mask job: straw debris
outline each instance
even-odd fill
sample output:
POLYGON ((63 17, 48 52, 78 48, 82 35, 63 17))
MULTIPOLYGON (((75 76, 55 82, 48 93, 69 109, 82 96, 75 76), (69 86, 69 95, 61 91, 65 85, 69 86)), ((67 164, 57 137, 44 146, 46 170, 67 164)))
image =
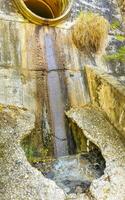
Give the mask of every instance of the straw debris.
POLYGON ((109 23, 103 16, 99 16, 98 14, 87 12, 88 13, 81 12, 77 19, 76 20, 74 27, 73 25, 72 34, 72 38, 77 48, 82 51, 86 54, 95 53, 100 53, 104 52, 106 45, 108 37, 108 35, 109 27, 110 27, 109 23))

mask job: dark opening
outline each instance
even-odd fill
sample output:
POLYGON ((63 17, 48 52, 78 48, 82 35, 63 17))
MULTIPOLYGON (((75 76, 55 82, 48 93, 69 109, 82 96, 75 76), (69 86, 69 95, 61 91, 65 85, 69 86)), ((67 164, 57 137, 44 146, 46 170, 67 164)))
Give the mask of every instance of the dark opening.
POLYGON ((48 5, 47 4, 47 3, 41 0, 42 1, 38 0, 24 0, 24 2, 28 8, 29 9, 35 14, 41 17, 50 19, 55 17, 54 16, 54 15, 52 10, 50 6, 48 5))

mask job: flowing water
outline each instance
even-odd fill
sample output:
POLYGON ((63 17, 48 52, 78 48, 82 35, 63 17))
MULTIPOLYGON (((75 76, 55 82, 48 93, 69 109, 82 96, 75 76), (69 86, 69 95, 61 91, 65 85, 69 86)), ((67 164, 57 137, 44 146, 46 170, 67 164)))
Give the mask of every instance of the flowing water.
POLYGON ((105 166, 105 162, 101 154, 98 150, 94 150, 96 151, 92 151, 89 153, 84 153, 76 155, 63 157, 59 158, 56 160, 46 162, 34 163, 33 167, 35 167, 42 172, 42 174, 46 176, 46 177, 55 181, 58 186, 63 189, 65 193, 70 194, 70 193, 74 193, 78 194, 86 192, 90 186, 91 182, 95 179, 101 177, 104 173, 105 166))
POLYGON ((48 74, 48 88, 49 98, 51 113, 52 120, 54 133, 55 151, 55 157, 64 156, 68 154, 68 149, 66 132, 65 123, 64 108, 64 104, 62 99, 61 88, 60 84, 59 75, 55 59, 53 43, 50 35, 48 33, 45 37, 45 45, 47 61, 48 69, 49 73, 48 74))

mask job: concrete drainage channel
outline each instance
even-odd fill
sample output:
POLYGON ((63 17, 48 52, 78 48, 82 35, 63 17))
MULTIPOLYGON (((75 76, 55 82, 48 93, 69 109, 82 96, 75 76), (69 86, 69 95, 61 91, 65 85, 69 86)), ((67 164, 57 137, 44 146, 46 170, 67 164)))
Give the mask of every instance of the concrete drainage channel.
POLYGON ((14 1, 16 5, 20 11, 27 19, 36 24, 42 25, 40 24, 50 25, 54 25, 64 20, 68 15, 71 9, 72 5, 72 0, 59 0, 61 1, 55 0, 50 1, 48 0, 44 0, 46 1, 40 0, 35 0, 37 1, 31 0, 14 0, 14 1))
MULTIPOLYGON (((65 194, 73 194, 77 195, 85 193, 88 191, 93 180, 100 178, 104 173, 105 165, 105 161, 100 151, 94 144, 90 145, 85 145, 85 151, 79 151, 79 155, 77 150, 75 151, 76 155, 68 155, 68 151, 69 147, 67 139, 68 134, 66 133, 65 120, 65 112, 64 114, 65 107, 64 103, 62 99, 61 88, 58 71, 58 67, 56 63, 56 56, 53 42, 52 38, 50 34, 46 34, 44 40, 45 38, 45 45, 44 43, 46 59, 49 73, 48 74, 48 95, 52 118, 55 138, 54 141, 54 155, 57 159, 49 159, 45 158, 43 161, 31 163, 34 167, 38 169, 45 177, 52 180, 63 190, 65 194), (88 153, 87 151, 88 148, 88 153)), ((76 137, 78 137, 77 135, 79 130, 74 130, 76 137)), ((82 133, 81 137, 84 142, 84 137, 82 133)), ((76 144, 76 149, 79 148, 76 144)))

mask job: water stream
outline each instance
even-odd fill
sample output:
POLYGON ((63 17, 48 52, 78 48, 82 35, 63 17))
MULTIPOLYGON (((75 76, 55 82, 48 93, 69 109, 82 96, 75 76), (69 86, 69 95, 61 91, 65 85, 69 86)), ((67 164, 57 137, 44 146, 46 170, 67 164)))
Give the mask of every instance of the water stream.
POLYGON ((64 192, 68 194, 73 193, 78 194, 86 192, 90 186, 92 181, 100 177, 104 174, 105 165, 105 161, 102 156, 99 150, 95 150, 88 153, 86 152, 80 154, 69 156, 61 157, 55 160, 46 162, 34 163, 33 167, 35 167, 40 171, 41 171, 43 175, 50 179, 51 179, 56 182, 57 185, 64 190, 64 192))
POLYGON ((54 137, 55 145, 55 153, 56 157, 62 156, 66 156, 68 153, 68 149, 66 131, 65 124, 64 107, 64 103, 62 99, 62 95, 59 77, 59 74, 58 69, 56 63, 54 52, 53 42, 51 38, 51 35, 47 34, 45 36, 45 53, 48 66, 48 72, 49 70, 48 77, 48 90, 51 113, 51 116, 53 124, 54 137))

